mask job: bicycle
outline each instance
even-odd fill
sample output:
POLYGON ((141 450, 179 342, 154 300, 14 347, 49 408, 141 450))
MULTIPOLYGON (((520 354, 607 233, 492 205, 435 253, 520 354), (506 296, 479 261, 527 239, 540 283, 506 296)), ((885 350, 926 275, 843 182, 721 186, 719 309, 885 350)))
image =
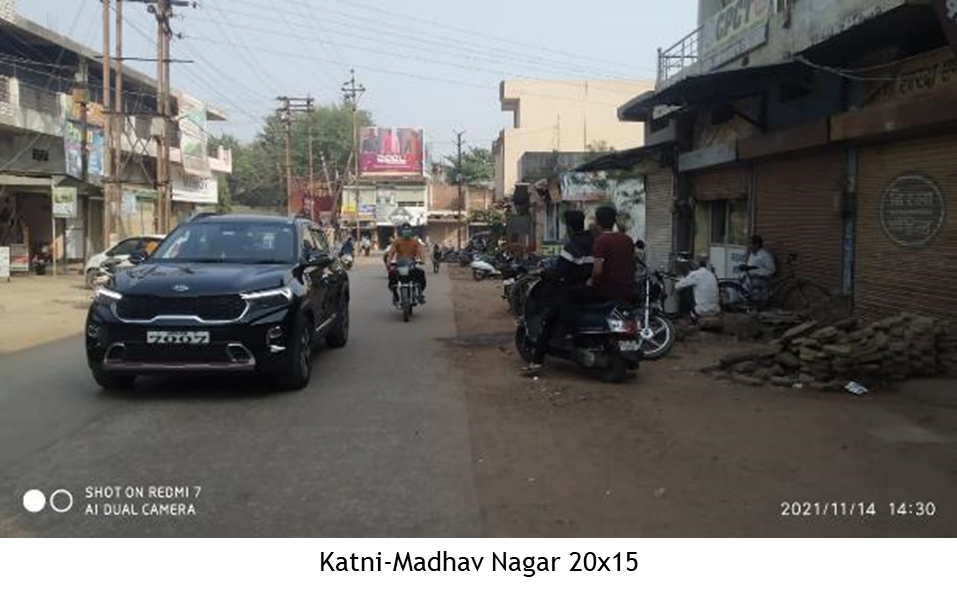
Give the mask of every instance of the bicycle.
POLYGON ((800 278, 795 271, 795 263, 798 259, 798 254, 789 252, 787 260, 787 272, 783 275, 770 278, 752 274, 756 268, 749 266, 739 266, 744 278, 736 279, 727 278, 719 280, 719 296, 722 310, 735 313, 752 313, 773 308, 779 308, 803 313, 813 318, 831 314, 834 297, 830 290, 813 281, 800 278))

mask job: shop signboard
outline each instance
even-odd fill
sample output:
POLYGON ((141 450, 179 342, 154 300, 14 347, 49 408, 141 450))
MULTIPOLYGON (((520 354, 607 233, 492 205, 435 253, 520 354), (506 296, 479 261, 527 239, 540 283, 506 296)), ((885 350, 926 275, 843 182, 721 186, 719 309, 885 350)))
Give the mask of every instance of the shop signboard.
POLYGON ((184 94, 179 97, 179 105, 180 115, 179 119, 180 139, 183 166, 187 174, 208 178, 210 177, 210 168, 207 150, 207 109, 205 103, 184 94))
MULTIPOLYGON (((82 179, 83 153, 83 128, 81 123, 67 119, 64 124, 64 145, 66 174, 77 179, 82 179)), ((103 132, 101 128, 91 126, 87 126, 87 137, 88 175, 90 180, 95 180, 103 176, 103 155, 104 149, 103 132)))
POLYGON ((174 167, 172 176, 173 196, 173 201, 201 204, 214 205, 218 203, 218 179, 212 175, 198 175, 190 173, 178 167, 174 167))
POLYGON ((11 273, 29 273, 30 269, 29 265, 30 259, 28 246, 25 244, 11 244, 9 247, 10 269, 11 273))
POLYGON ((73 187, 54 187, 52 190, 52 209, 54 218, 76 218, 77 214, 77 188, 73 187))
POLYGON ((9 282, 10 274, 10 248, 7 246, 0 246, 0 279, 6 278, 9 282))
POLYGON ((705 22, 702 28, 700 42, 701 68, 703 72, 709 72, 765 44, 768 40, 768 26, 770 15, 770 0, 733 0, 726 7, 705 22))
POLYGON ((612 198, 614 190, 614 181, 609 179, 605 172, 598 172, 594 173, 565 173, 560 176, 561 201, 586 202, 584 201, 606 201, 612 198))

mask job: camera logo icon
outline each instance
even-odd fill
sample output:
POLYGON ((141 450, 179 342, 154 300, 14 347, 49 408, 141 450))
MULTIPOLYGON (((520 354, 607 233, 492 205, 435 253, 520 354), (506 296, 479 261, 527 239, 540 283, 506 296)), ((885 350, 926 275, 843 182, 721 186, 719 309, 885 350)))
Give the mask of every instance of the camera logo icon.
POLYGON ((72 509, 74 502, 73 496, 68 490, 62 489, 55 490, 48 498, 41 490, 36 489, 32 489, 23 494, 22 504, 25 510, 30 513, 35 514, 42 512, 48 506, 53 511, 59 514, 67 513, 72 509))

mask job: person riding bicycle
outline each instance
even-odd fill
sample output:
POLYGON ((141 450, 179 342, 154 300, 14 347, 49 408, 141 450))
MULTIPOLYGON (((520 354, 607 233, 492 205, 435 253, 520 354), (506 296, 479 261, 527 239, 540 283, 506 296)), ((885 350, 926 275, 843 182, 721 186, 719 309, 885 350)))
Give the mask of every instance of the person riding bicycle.
POLYGON ((753 235, 750 240, 749 256, 746 266, 741 267, 740 271, 744 272, 742 282, 756 300, 768 300, 771 279, 777 272, 774 256, 764 246, 763 238, 758 235, 753 235))
MULTIPOLYGON (((421 262, 425 261, 426 256, 424 247, 420 240, 415 236, 410 223, 403 223, 399 231, 399 237, 395 239, 384 256, 384 260, 389 276, 389 288, 393 294, 394 301, 398 303, 398 295, 395 289, 397 282, 397 272, 392 264, 404 261, 409 262, 421 262)), ((424 294, 427 282, 425 273, 420 267, 412 267, 412 274, 413 280, 419 287, 419 304, 425 304, 424 294)))

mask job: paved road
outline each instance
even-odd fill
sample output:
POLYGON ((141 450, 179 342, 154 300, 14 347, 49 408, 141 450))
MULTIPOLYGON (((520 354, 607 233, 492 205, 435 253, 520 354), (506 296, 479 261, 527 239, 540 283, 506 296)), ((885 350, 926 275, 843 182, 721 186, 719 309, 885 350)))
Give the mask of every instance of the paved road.
MULTIPOLYGON (((0 535, 183 536, 481 536, 462 383, 446 363, 441 339, 455 334, 447 275, 430 275, 429 305, 407 326, 389 305, 380 267, 370 265, 353 272, 352 337, 346 350, 319 352, 311 387, 299 393, 280 393, 245 379, 143 380, 133 392, 120 396, 103 394, 89 378, 79 337, 0 359, 0 535), (176 517, 104 516, 105 510, 124 511, 123 502, 142 513, 144 503, 185 501, 181 498, 164 501, 149 497, 148 486, 201 486, 193 515, 176 517), (22 493, 35 488, 48 493, 63 487, 75 497, 71 512, 28 514, 22 507, 22 493), (99 493, 98 516, 86 515, 86 488, 97 486, 144 487, 145 498, 105 498, 110 492, 99 493)), ((60 508, 69 500, 60 493, 55 501, 60 508)))

